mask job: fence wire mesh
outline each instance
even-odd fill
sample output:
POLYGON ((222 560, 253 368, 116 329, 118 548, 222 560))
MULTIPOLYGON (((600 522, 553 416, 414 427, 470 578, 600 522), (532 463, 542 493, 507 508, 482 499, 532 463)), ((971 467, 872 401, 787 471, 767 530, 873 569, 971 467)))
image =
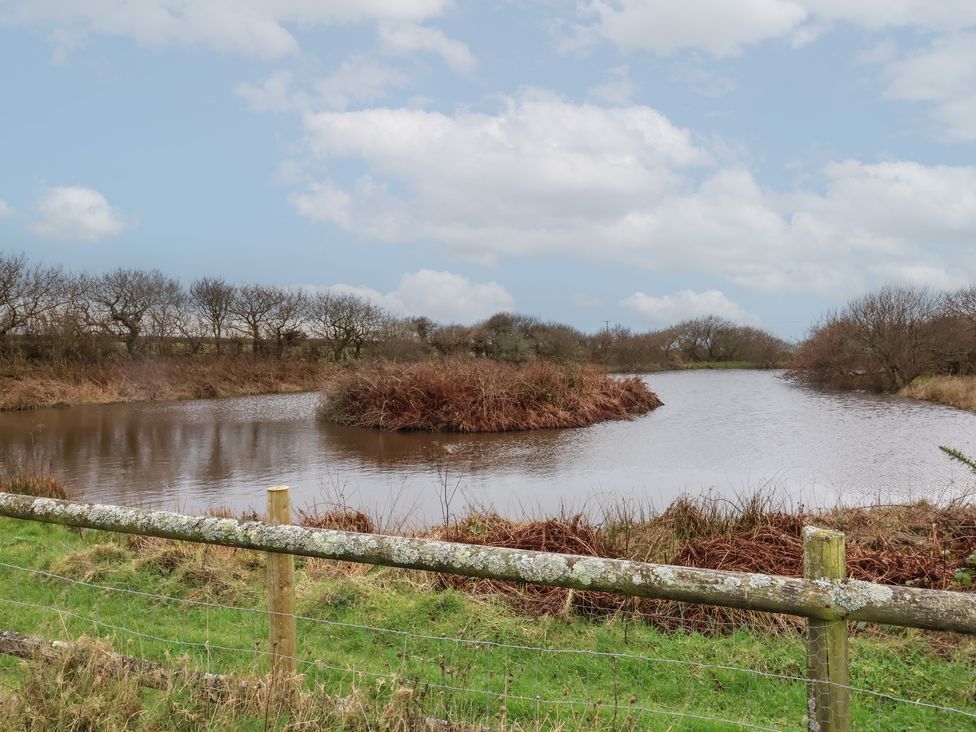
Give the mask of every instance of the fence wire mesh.
MULTIPOLYGON (((451 592, 414 592, 414 608, 397 608, 390 591, 333 573, 332 582, 300 584, 298 667, 309 681, 337 697, 351 697, 366 690, 379 703, 398 693, 407 693, 432 717, 497 728, 715 729, 788 730, 805 728, 807 682, 802 638, 796 633, 779 633, 773 641, 740 622, 718 621, 710 633, 702 634, 698 615, 686 628, 674 613, 665 632, 658 628, 656 613, 620 613, 608 619, 514 618, 486 600, 476 604, 482 616, 471 618, 463 633, 443 618, 459 616, 459 595, 451 592), (357 622, 361 614, 379 622, 357 622)), ((175 657, 201 673, 255 675, 268 669, 268 618, 261 581, 252 576, 239 593, 226 592, 201 564, 169 570, 182 573, 177 583, 164 572, 133 571, 122 558, 113 566, 114 543, 99 543, 86 550, 105 555, 59 571, 8 561, 0 548, 0 628, 67 642, 86 635, 110 642, 117 653, 149 661, 171 663, 175 657)), ((849 692, 855 729, 976 729, 972 653, 954 660, 969 680, 953 686, 943 675, 931 675, 924 700, 900 691, 931 672, 933 661, 923 643, 881 644, 872 636, 855 646, 849 692)), ((251 555, 256 571, 261 556, 251 555)))

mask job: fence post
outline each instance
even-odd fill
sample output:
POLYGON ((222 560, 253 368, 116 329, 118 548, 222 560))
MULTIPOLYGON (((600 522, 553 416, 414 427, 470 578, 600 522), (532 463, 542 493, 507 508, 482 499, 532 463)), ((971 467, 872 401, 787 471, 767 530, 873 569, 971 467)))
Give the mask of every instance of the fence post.
MULTIPOLYGON (((806 622, 808 729, 812 732, 850 732, 849 670, 848 661, 848 625, 846 619, 828 620, 808 618, 806 622)), ((804 530, 804 576, 809 579, 844 579, 846 574, 845 538, 842 532, 807 526, 804 530)))
MULTIPOLYGON (((296 638, 294 560, 294 555, 268 552, 267 557, 267 585, 270 635, 271 673, 276 677, 295 673, 297 669, 297 642, 296 638)), ((267 489, 267 522, 277 524, 292 524, 291 505, 288 486, 276 486, 267 489)))

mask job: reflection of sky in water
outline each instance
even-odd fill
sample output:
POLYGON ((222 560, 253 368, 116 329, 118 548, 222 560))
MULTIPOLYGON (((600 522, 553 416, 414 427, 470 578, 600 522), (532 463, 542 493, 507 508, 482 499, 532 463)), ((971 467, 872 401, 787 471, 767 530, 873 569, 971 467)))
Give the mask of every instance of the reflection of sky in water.
POLYGON ((512 513, 554 511, 562 505, 580 507, 618 496, 661 506, 683 492, 747 493, 767 483, 791 503, 888 502, 960 491, 973 482, 937 450, 941 443, 976 453, 976 414, 892 397, 821 392, 790 385, 769 372, 718 371, 656 374, 646 379, 667 405, 632 422, 610 422, 584 429, 481 435, 390 433, 318 424, 313 417, 318 397, 310 393, 176 403, 118 405, 0 414, 0 440, 7 451, 40 459, 88 500, 198 509, 216 503, 230 506, 263 505, 263 489, 270 484, 291 484, 298 505, 340 491, 350 503, 368 507, 415 506, 422 517, 440 516, 438 493, 459 481, 464 498, 455 500, 456 511, 466 499, 512 513))

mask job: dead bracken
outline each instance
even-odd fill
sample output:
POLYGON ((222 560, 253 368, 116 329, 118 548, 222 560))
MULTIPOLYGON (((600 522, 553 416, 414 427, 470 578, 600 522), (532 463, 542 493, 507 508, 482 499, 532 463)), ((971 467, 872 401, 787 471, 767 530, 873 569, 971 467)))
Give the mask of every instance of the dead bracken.
POLYGON ((410 364, 376 362, 339 375, 326 385, 319 413, 320 419, 346 425, 394 430, 469 432, 493 432, 582 427, 605 421, 627 419, 644 414, 663 404, 639 377, 613 378, 597 367, 577 364, 563 365, 539 360, 520 365, 477 359, 460 358, 410 364))

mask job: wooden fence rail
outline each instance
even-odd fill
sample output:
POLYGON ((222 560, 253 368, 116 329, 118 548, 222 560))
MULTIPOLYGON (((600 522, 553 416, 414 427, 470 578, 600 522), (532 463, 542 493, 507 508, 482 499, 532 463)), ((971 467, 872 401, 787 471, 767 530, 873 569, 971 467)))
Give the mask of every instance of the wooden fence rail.
MULTIPOLYGON (((849 729, 849 701, 847 697, 847 620, 976 634, 976 598, 975 594, 876 584, 845 578, 843 535, 811 527, 804 529, 805 578, 665 565, 623 560, 465 544, 427 539, 359 533, 279 524, 277 515, 265 522, 190 515, 0 493, 0 516, 79 527, 263 551, 275 555, 296 555, 577 589, 788 614, 808 618, 807 636, 810 728, 826 732, 849 729)), ((271 604, 282 602, 280 595, 271 597, 271 604)), ((281 585, 279 570, 271 573, 281 585)))

